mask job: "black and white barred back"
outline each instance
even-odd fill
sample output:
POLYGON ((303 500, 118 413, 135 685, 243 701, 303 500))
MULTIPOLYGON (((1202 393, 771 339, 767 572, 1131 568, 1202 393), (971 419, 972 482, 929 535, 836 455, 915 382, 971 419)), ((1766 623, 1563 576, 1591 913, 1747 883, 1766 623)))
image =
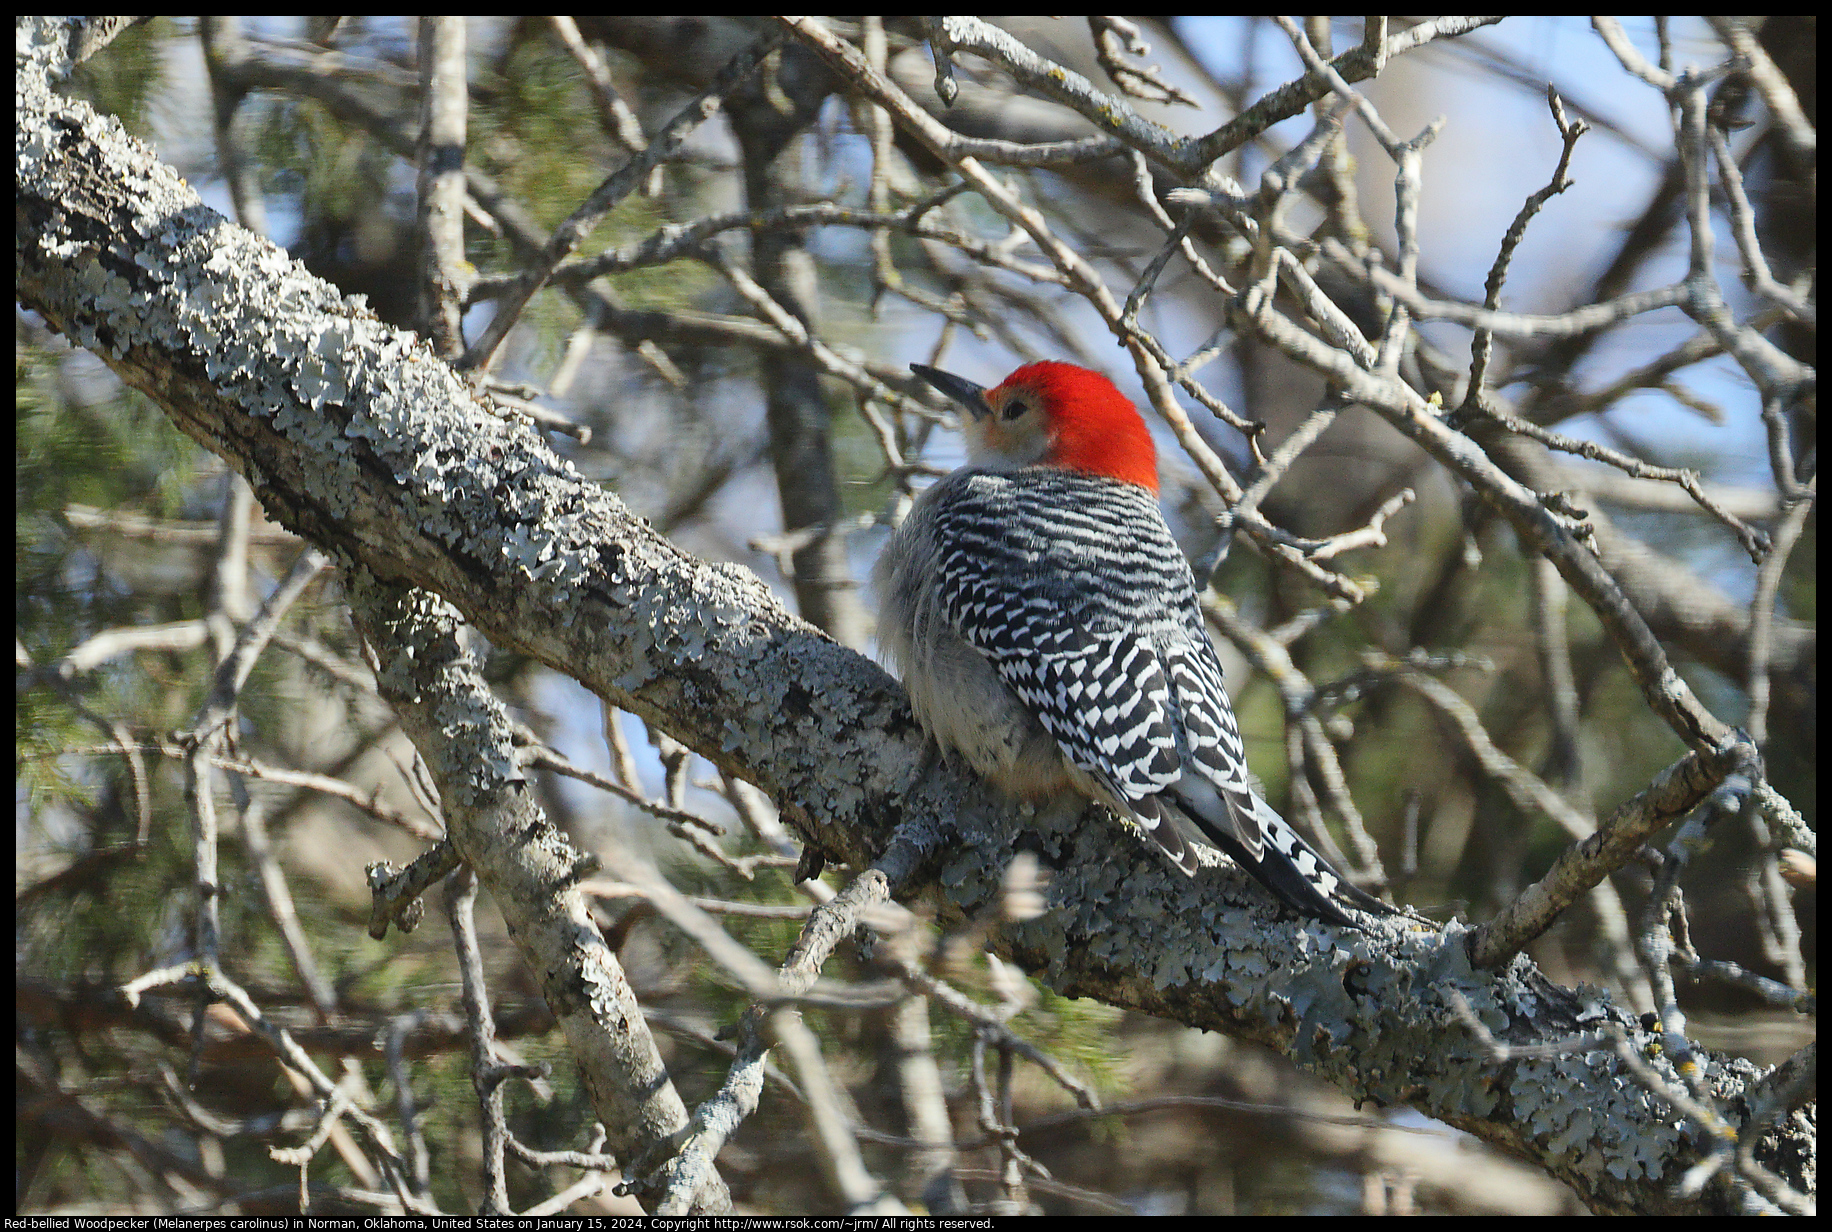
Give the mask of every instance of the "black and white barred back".
POLYGON ((1128 810, 1187 873, 1197 866, 1178 835, 1160 821, 1183 819, 1300 914, 1354 928, 1336 899, 1378 914, 1393 910, 1342 879, 1252 788, 1241 738, 1199 608, 1190 569, 1164 521, 1153 492, 1132 483, 1041 465, 1014 471, 965 470, 943 481, 933 513, 942 608, 954 631, 982 654, 1055 739, 1065 757, 1128 810))

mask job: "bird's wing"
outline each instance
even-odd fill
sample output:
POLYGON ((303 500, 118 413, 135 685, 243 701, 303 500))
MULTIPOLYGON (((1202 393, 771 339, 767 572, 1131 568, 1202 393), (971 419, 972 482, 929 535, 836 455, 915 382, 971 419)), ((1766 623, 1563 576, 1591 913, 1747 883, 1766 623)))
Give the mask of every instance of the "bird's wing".
POLYGON ((1146 803, 1183 774, 1172 693, 1150 620, 1140 620, 1140 594, 1162 593, 1157 572, 1182 569, 1184 594, 1189 590, 1187 566, 1165 530, 1161 542, 1115 541, 1114 524, 1136 509, 1102 507, 1107 501, 1137 502, 1130 493, 1112 493, 1113 484, 1076 486, 1076 476, 1021 471, 1014 475, 985 474, 958 488, 936 511, 939 589, 944 613, 955 631, 990 660, 999 674, 1056 740, 1069 761, 1148 818, 1157 815, 1146 803), (1038 487, 1067 483, 1078 499, 1069 502, 1038 487))

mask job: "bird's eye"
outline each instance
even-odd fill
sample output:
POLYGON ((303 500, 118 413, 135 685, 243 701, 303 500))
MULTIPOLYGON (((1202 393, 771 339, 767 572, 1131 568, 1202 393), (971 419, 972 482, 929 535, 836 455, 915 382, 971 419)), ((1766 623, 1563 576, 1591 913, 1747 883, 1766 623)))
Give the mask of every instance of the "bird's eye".
POLYGON ((1019 398, 1013 398, 1005 406, 1002 413, 1004 420, 1013 420, 1025 414, 1028 408, 1024 401, 1019 398))

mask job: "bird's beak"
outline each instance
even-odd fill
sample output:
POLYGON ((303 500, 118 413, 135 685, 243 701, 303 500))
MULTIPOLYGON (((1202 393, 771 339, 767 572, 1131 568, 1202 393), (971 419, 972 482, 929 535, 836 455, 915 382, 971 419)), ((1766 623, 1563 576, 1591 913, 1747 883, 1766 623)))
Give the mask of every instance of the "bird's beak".
POLYGON ((977 419, 983 419, 991 415, 992 411, 985 399, 986 388, 954 375, 926 365, 912 363, 911 370, 934 388, 969 411, 977 419))

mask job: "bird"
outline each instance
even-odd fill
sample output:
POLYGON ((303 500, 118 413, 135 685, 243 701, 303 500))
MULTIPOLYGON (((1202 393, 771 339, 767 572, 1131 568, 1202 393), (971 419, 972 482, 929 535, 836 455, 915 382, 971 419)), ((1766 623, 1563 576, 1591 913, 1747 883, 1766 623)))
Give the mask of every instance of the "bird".
POLYGON ((1394 910, 1339 875, 1261 796, 1247 769, 1245 750, 1200 609, 1192 573, 1159 508, 1156 452, 1149 429, 1132 402, 1099 372, 1056 360, 1026 363, 990 389, 928 365, 910 365, 916 376, 960 406, 968 462, 922 491, 874 565, 880 650, 902 676, 916 719, 944 753, 960 756, 994 786, 1019 799, 1041 801, 1070 791, 1099 802, 1140 828, 1185 875, 1200 868, 1195 845, 1218 847, 1298 915, 1353 929, 1362 926, 1346 907, 1379 915, 1394 910))

